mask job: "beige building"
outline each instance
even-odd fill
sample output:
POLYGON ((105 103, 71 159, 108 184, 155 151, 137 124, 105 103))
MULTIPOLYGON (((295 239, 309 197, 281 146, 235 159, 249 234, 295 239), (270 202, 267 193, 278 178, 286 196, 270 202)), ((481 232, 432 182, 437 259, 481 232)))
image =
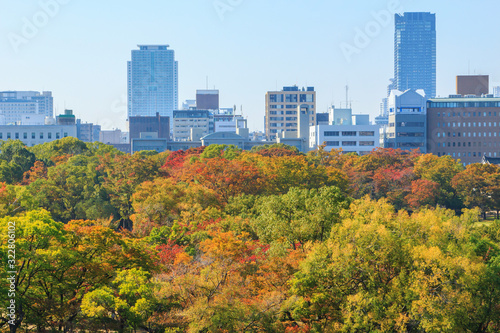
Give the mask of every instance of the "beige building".
POLYGON ((206 135, 214 131, 210 127, 210 112, 207 110, 199 110, 196 109, 192 110, 177 110, 173 112, 173 135, 175 141, 189 141, 191 137, 191 129, 193 129, 197 132, 201 132, 201 136, 206 135))
POLYGON ((316 93, 313 87, 309 87, 300 89, 296 86, 290 87, 284 87, 282 91, 271 91, 266 93, 266 103, 265 128, 266 136, 268 140, 275 138, 284 132, 297 132, 298 128, 298 119, 297 110, 300 105, 308 105, 309 113, 309 126, 315 125, 316 119, 316 93))

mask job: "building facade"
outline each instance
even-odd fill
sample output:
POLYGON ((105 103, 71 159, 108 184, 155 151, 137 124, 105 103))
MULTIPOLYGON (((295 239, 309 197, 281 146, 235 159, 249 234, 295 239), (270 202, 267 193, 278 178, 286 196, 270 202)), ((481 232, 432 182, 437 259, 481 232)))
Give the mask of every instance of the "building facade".
POLYGON ((196 108, 202 110, 218 110, 219 108, 219 90, 197 90, 196 95, 196 108))
POLYGON ((209 110, 202 110, 195 109, 191 110, 178 110, 174 111, 173 116, 173 137, 175 141, 189 141, 191 137, 191 129, 199 130, 203 136, 204 136, 214 131, 210 131, 211 116, 209 110))
POLYGON ((408 12, 403 14, 395 14, 394 56, 394 76, 396 88, 401 91, 424 89, 426 97, 431 98, 436 96, 436 26, 435 15, 428 12, 408 12))
POLYGON ((6 141, 10 139, 22 141, 25 145, 30 147, 64 138, 69 136, 77 138, 76 125, 4 125, 0 127, 0 140, 6 141))
POLYGON ((330 121, 328 125, 318 125, 310 128, 310 149, 316 149, 318 146, 325 145, 325 150, 329 151, 332 149, 342 149, 344 153, 349 153, 354 152, 360 155, 364 155, 369 153, 374 149, 380 146, 379 133, 380 125, 373 125, 369 123, 369 115, 353 114, 351 109, 336 109, 332 107, 330 121))
POLYGON ((500 158, 500 98, 495 98, 490 95, 474 98, 454 95, 450 98, 440 98, 430 99, 427 103, 427 115, 428 119, 427 140, 428 152, 440 156, 448 155, 459 160, 466 165, 473 163, 481 163, 483 156, 500 158))
POLYGON ((404 92, 393 90, 389 98, 389 108, 388 125, 384 132, 385 133, 384 144, 385 148, 391 148, 407 150, 419 149, 421 153, 427 153, 426 145, 427 121, 427 105, 425 95, 423 90, 408 90, 404 92))
POLYGON ((479 97, 489 94, 489 75, 460 75, 456 77, 456 89, 457 95, 465 96, 468 95, 474 95, 479 97))
POLYGON ((134 139, 138 139, 141 137, 141 133, 151 133, 156 132, 158 138, 170 139, 170 118, 166 116, 161 116, 158 112, 155 116, 148 117, 144 116, 135 116, 129 117, 129 136, 130 140, 134 139))
POLYGON ((131 59, 128 63, 128 113, 129 117, 136 116, 154 116, 158 113, 162 116, 173 118, 173 110, 178 109, 178 63, 175 59, 174 50, 168 49, 169 45, 138 45, 139 50, 132 50, 131 55, 131 59))
POLYGON ((5 91, 0 93, 0 123, 4 125, 10 124, 14 124, 21 121, 22 117, 28 115, 40 115, 44 117, 53 117, 53 100, 52 93, 49 91, 40 92, 30 91, 5 91))
POLYGON ((300 89, 295 85, 290 87, 284 87, 282 91, 271 91, 266 93, 266 98, 265 129, 267 139, 276 138, 281 132, 297 132, 298 128, 298 116, 297 112, 299 105, 308 105, 310 126, 316 125, 316 93, 313 87, 309 87, 300 89))

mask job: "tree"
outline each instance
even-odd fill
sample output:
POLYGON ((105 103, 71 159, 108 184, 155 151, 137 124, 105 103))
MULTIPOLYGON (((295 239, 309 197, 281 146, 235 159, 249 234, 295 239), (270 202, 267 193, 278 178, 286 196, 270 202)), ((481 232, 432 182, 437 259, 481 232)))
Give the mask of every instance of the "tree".
POLYGON ((148 273, 140 269, 133 268, 133 269, 120 271, 110 286, 104 286, 86 294, 83 299, 81 309, 83 314, 89 317, 101 320, 112 320, 118 322, 118 332, 125 332, 126 327, 131 327, 135 330, 138 328, 147 328, 146 323, 148 318, 152 315, 155 304, 154 296, 154 286, 151 281, 148 273))
POLYGON ((339 216, 341 210, 347 208, 349 203, 348 199, 342 195, 339 189, 335 187, 323 187, 318 190, 314 189, 309 190, 305 189, 291 188, 288 193, 280 196, 270 196, 261 198, 256 205, 258 216, 254 222, 254 228, 261 241, 268 243, 273 243, 285 240, 287 244, 295 249, 298 244, 302 245, 309 241, 322 241, 329 233, 333 225, 340 222, 339 216))
POLYGON ((465 205, 470 208, 477 207, 481 209, 484 218, 486 218, 486 211, 493 209, 497 206, 494 202, 494 198, 498 198, 499 187, 496 181, 498 176, 500 173, 500 167, 495 165, 487 164, 472 164, 467 166, 465 170, 454 176, 451 183, 453 187, 461 198, 462 198, 465 205))
POLYGON ((35 164, 35 155, 29 151, 23 143, 19 140, 14 141, 10 140, 0 144, 0 181, 10 184, 18 183, 22 181, 24 172, 28 171, 35 164))
MULTIPOLYGON (((34 287, 39 279, 43 276, 43 271, 51 267, 50 254, 48 251, 54 242, 62 242, 64 238, 63 224, 53 220, 48 212, 43 210, 27 212, 21 216, 7 217, 0 219, 0 239, 2 267, 11 267, 11 271, 15 271, 13 283, 15 287, 16 311, 16 319, 14 325, 10 325, 10 332, 16 332, 25 319, 30 320, 31 313, 30 309, 32 299, 37 297, 34 287), (12 248, 8 240, 11 239, 7 230, 15 229, 15 264, 9 261, 8 253, 12 248)), ((10 320, 6 317, 7 311, 1 307, 2 321, 0 325, 4 325, 10 320)), ((8 304, 7 293, 2 293, 0 301, 3 307, 8 304)))
POLYGON ((259 169, 249 162, 240 160, 230 160, 223 158, 211 158, 200 161, 196 161, 185 167, 182 173, 178 176, 180 181, 197 184, 199 184, 214 192, 218 199, 220 205, 225 205, 231 197, 242 194, 257 194, 262 193, 265 179, 259 169))
POLYGON ((438 204, 444 207, 457 210, 461 209, 463 206, 451 184, 452 178, 465 168, 458 161, 447 155, 441 157, 431 154, 423 154, 417 158, 414 168, 415 175, 421 179, 433 182, 439 185, 438 190, 439 190, 438 195, 436 198, 438 204))

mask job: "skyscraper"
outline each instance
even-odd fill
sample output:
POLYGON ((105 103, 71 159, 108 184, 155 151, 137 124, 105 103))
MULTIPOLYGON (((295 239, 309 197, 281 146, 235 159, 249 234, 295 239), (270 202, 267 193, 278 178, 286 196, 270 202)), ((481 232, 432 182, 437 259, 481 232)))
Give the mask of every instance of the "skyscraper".
POLYGON ((173 110, 178 109, 178 65, 173 50, 168 49, 169 45, 138 45, 139 50, 132 50, 131 55, 131 61, 128 62, 128 116, 147 116, 151 117, 159 113, 160 116, 168 116, 172 120, 173 110))
POLYGON ((436 32, 435 15, 428 12, 408 12, 403 14, 395 14, 394 59, 395 82, 397 89, 401 91, 422 89, 425 91, 426 97, 431 98, 436 96, 436 32))

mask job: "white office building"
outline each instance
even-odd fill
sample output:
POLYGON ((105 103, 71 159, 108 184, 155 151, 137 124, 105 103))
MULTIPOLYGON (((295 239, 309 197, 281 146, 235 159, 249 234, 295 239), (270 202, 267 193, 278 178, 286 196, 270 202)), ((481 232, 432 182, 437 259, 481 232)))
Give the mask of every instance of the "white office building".
POLYGON ((0 128, 0 140, 5 141, 10 139, 22 141, 28 147, 53 141, 66 137, 77 137, 77 132, 76 125, 2 125, 0 128))
POLYGON ((0 93, 0 125, 18 124, 27 117, 40 116, 44 118, 47 117, 53 117, 53 100, 52 93, 48 91, 41 92, 31 91, 5 91, 0 93))
POLYGON ((363 114, 352 115, 352 109, 336 109, 333 107, 329 109, 330 115, 330 125, 321 125, 311 126, 310 131, 310 149, 316 149, 318 146, 325 145, 325 150, 329 151, 333 149, 342 149, 344 153, 356 153, 360 155, 364 155, 369 153, 374 149, 381 146, 379 136, 380 125, 374 125, 369 123, 369 115, 361 115, 363 114))

